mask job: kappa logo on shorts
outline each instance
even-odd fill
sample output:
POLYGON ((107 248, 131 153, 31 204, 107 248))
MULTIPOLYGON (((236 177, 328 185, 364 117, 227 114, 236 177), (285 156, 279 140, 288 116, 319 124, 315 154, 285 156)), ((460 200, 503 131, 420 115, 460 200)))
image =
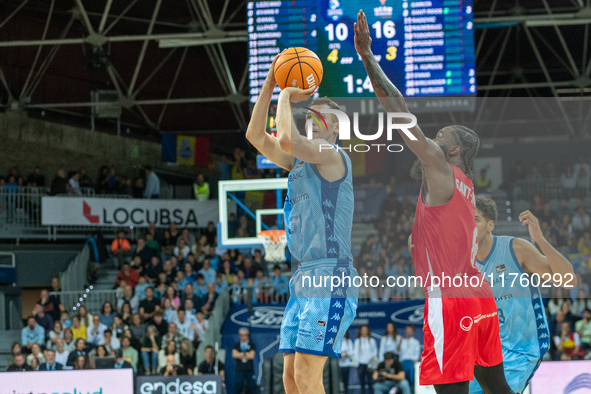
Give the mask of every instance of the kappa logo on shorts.
POLYGON ((495 269, 496 273, 500 273, 506 271, 506 266, 505 264, 501 264, 501 265, 495 267, 495 269))
POLYGON ((325 327, 326 326, 326 322, 324 321, 320 321, 320 319, 317 323, 318 327, 319 326, 325 327))
POLYGON ((319 331, 315 338, 316 338, 317 341, 322 341, 324 337, 322 331, 319 331))
POLYGON ((460 324, 461 329, 465 331, 469 331, 472 327, 473 323, 473 319, 471 317, 467 316, 466 316, 461 319, 460 324))

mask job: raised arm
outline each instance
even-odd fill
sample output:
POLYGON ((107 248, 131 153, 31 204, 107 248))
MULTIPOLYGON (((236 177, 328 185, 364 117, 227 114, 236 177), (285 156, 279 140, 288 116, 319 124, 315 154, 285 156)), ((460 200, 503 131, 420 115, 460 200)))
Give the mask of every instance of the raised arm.
POLYGON ((513 241, 513 249, 516 257, 526 272, 539 275, 542 281, 548 279, 555 284, 564 288, 569 289, 577 286, 577 279, 572 264, 550 244, 546 240, 540 227, 538 219, 529 211, 525 211, 520 214, 519 219, 523 225, 528 225, 529 232, 530 236, 540 248, 544 254, 543 255, 530 243, 517 237, 513 241))
POLYGON ((262 87, 257 101, 255 104, 247 130, 246 137, 257 150, 267 158, 277 165, 289 171, 292 165, 292 157, 288 154, 282 151, 279 145, 278 139, 270 135, 266 131, 266 126, 270 104, 274 88, 276 85, 274 74, 274 67, 278 54, 272 63, 267 77, 262 87))
MULTIPOLYGON (((362 60, 373 87, 375 93, 383 108, 388 112, 409 112, 404 99, 400 91, 396 88, 385 74, 375 57, 371 49, 371 40, 370 32, 365 15, 361 9, 358 14, 358 18, 354 26, 355 35, 354 39, 355 47, 362 60)), ((426 138, 418 125, 408 129, 413 138, 406 133, 400 130, 399 131, 405 142, 413 152, 427 167, 452 169, 447 164, 445 156, 440 147, 430 139, 426 138)))

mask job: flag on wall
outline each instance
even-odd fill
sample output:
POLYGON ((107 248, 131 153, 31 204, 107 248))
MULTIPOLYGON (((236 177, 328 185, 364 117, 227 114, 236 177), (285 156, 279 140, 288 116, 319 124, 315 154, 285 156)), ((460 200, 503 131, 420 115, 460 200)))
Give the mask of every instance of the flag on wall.
POLYGON ((209 138, 205 137, 199 137, 180 135, 169 133, 163 133, 162 138, 162 158, 163 162, 176 163, 180 165, 197 166, 207 166, 209 159, 209 138))

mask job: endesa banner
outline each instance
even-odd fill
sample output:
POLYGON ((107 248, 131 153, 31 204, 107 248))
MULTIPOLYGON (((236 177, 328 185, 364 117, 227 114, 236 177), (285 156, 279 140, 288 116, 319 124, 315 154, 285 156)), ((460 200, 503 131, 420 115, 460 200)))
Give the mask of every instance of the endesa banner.
POLYGON ((222 394, 222 384, 220 375, 199 375, 195 376, 189 375, 181 376, 141 376, 137 378, 136 385, 135 394, 222 394))
POLYGON ((180 227, 206 227, 209 221, 218 223, 218 200, 203 201, 189 200, 131 199, 91 198, 77 197, 54 197, 44 196, 42 200, 42 225, 104 226, 117 227, 147 227, 150 222, 154 222, 157 227, 167 227, 173 222, 180 227))
POLYGON ((541 363, 531 382, 531 394, 550 394, 591 393, 591 360, 582 360, 580 361, 549 361, 541 363))
POLYGON ((56 371, 1 373, 0 382, 0 394, 13 394, 17 393, 38 394, 54 393, 65 394, 133 394, 133 369, 110 369, 108 370, 86 370, 56 371))

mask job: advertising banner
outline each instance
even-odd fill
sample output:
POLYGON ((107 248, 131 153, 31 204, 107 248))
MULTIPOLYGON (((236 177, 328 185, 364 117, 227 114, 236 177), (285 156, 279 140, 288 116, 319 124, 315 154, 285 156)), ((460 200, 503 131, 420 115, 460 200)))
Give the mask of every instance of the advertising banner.
POLYGON ((140 376, 137 378, 135 394, 222 394, 222 382, 220 375, 184 375, 182 376, 140 376))
POLYGON ((168 227, 172 222, 181 227, 206 227, 209 221, 218 223, 218 200, 212 200, 203 201, 189 200, 135 199, 86 198, 82 197, 55 197, 43 196, 42 201, 42 225, 104 226, 115 227, 147 227, 150 222, 154 222, 157 227, 168 227))
POLYGON ((591 392, 591 360, 582 360, 580 361, 552 361, 542 362, 539 367, 531 382, 531 394, 565 394, 579 392, 583 393, 587 392, 591 392))
POLYGON ((42 371, 35 372, 15 373, 2 373, 0 388, 0 394, 28 393, 93 394, 133 394, 133 369, 110 369, 108 370, 42 371))

